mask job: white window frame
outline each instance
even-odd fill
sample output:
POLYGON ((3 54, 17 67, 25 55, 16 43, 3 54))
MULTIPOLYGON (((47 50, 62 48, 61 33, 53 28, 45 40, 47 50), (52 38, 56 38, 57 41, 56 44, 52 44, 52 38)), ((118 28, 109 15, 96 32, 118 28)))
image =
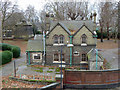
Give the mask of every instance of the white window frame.
POLYGON ((33 56, 33 60, 42 60, 42 53, 33 53, 32 56, 33 56), (40 59, 35 59, 34 56, 38 56, 36 55, 40 54, 40 59))

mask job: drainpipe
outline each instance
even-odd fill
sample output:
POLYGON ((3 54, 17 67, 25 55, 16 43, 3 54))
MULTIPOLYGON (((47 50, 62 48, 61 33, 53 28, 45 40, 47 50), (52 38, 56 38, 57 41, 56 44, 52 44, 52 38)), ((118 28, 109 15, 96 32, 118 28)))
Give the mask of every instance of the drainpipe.
POLYGON ((28 50, 28 63, 30 66, 30 52, 28 50))
MULTIPOLYGON (((72 47, 70 47, 70 68, 72 65, 72 47)), ((70 44, 72 44, 72 36, 70 36, 70 44)))
POLYGON ((45 34, 43 30, 43 40, 44 48, 44 52, 43 57, 44 57, 42 65, 46 64, 45 63, 45 48, 46 50, 45 45, 45 34))
POLYGON ((98 50, 96 48, 96 71, 98 68, 98 63, 97 65, 98 60, 97 62, 98 56, 98 50))

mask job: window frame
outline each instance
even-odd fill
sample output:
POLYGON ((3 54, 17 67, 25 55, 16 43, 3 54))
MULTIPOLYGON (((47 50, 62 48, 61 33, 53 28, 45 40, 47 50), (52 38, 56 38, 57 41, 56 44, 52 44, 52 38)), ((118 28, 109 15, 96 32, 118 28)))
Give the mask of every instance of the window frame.
POLYGON ((81 37, 81 43, 87 43, 87 37, 84 33, 81 37))
POLYGON ((54 39, 53 42, 54 44, 58 44, 59 42, 59 36, 58 35, 54 35, 53 38, 54 39), (57 42, 56 43, 56 41, 57 41, 57 42))
POLYGON ((87 55, 88 54, 84 53, 82 54, 81 55, 81 61, 89 61, 87 59, 87 55))
MULTIPOLYGON (((54 63, 61 63, 61 54, 60 53, 57 53, 53 54, 53 62, 54 63), (55 61, 55 58, 54 60, 55 56, 54 55, 57 54, 58 54, 58 61, 55 61)), ((65 55, 66 54, 62 53, 62 63, 65 63, 65 55)))

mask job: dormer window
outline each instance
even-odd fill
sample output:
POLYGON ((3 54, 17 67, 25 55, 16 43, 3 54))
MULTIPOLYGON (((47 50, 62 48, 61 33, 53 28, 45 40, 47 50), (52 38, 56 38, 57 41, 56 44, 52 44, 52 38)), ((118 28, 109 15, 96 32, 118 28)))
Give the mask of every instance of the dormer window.
POLYGON ((86 41, 87 37, 85 34, 83 34, 81 40, 82 38, 82 43, 87 43, 87 39, 86 41))
POLYGON ((56 34, 54 37, 54 44, 58 44, 58 36, 56 34))
POLYGON ((59 37, 60 42, 58 43, 63 44, 64 42, 64 37, 65 36, 61 35, 59 37))

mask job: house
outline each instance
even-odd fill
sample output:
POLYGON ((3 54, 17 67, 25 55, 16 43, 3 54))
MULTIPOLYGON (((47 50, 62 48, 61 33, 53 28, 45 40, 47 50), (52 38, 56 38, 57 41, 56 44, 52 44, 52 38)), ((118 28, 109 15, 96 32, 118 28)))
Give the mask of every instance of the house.
POLYGON ((22 21, 18 23, 15 25, 14 38, 17 39, 28 39, 34 36, 33 34, 33 30, 32 25, 30 22, 23 20, 22 21))
MULTIPOLYGON (((45 42, 46 42, 45 46, 46 50, 45 65, 60 65, 62 59, 62 64, 68 66, 76 66, 76 65, 80 66, 81 69, 90 69, 90 63, 93 61, 91 60, 95 61, 96 59, 96 58, 88 58, 88 55, 93 55, 89 53, 89 52, 96 48, 97 41, 96 36, 96 27, 95 20, 96 20, 94 15, 94 22, 91 21, 93 20, 81 20, 77 21, 73 20, 63 21, 50 21, 50 23, 47 22, 46 30, 45 42), (47 27, 48 26, 50 27, 47 27), (71 46, 72 45, 74 46, 71 46)), ((100 60, 102 59, 100 58, 99 58, 100 60)), ((94 53, 93 56, 95 55, 94 53)), ((34 46, 36 46, 35 44, 34 46)))

